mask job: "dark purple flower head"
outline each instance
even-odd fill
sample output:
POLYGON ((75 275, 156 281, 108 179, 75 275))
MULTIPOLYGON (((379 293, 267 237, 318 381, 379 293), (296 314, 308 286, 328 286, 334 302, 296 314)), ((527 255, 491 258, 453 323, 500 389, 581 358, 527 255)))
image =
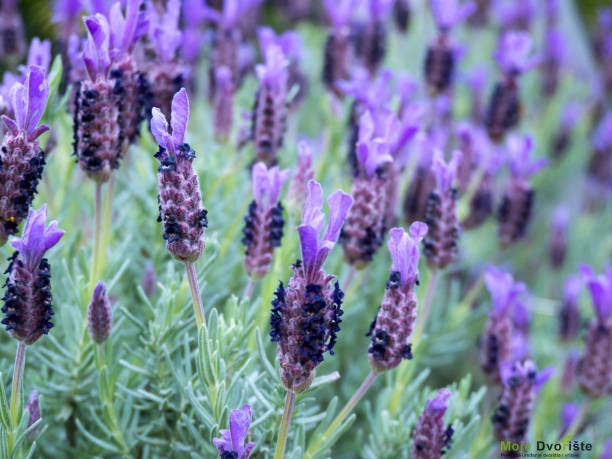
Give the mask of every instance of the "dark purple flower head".
POLYGON ((323 193, 321 185, 312 179, 307 186, 307 194, 302 217, 302 223, 298 228, 302 257, 306 279, 311 280, 319 271, 338 238, 347 213, 353 202, 352 197, 341 190, 334 192, 327 200, 330 211, 328 224, 323 235, 320 235, 324 225, 324 215, 322 211, 323 203, 323 193))
POLYGON ((13 238, 10 242, 11 246, 18 250, 27 268, 32 270, 38 267, 45 253, 57 243, 63 235, 65 231, 58 227, 57 221, 52 221, 46 226, 47 210, 47 206, 43 205, 39 210, 35 210, 31 209, 27 218, 22 237, 13 238))
POLYGON ((263 208, 268 208, 275 205, 278 201, 280 190, 290 174, 290 170, 286 169, 281 171, 277 165, 268 169, 263 162, 258 162, 253 166, 252 175, 252 185, 253 195, 256 203, 263 208))
POLYGON ((252 419, 251 408, 247 403, 239 409, 232 410, 230 414, 229 430, 220 430, 221 438, 214 438, 213 442, 219 453, 221 459, 235 458, 233 459, 247 459, 256 444, 252 442, 245 444, 245 442, 252 419))
POLYGON ((484 278, 485 284, 491 295, 492 301, 492 309, 489 315, 499 318, 505 316, 511 305, 513 305, 519 295, 527 290, 524 283, 516 282, 511 274, 491 265, 488 265, 484 274, 484 278))
POLYGON ((303 44, 301 36, 296 32, 292 31, 288 31, 280 35, 276 35, 276 33, 271 27, 260 27, 258 30, 258 37, 261 49, 265 50, 274 45, 280 47, 284 55, 291 60, 299 60, 302 54, 303 44))
POLYGON ((149 26, 149 36, 152 41, 154 47, 159 61, 166 63, 171 62, 175 59, 177 51, 182 42, 182 33, 179 27, 179 18, 181 10, 181 4, 180 0, 168 0, 164 14, 160 16, 154 7, 150 6, 147 9, 147 15, 149 26))
POLYGON ((265 64, 260 64, 256 65, 255 70, 261 86, 265 86, 268 90, 276 92, 285 92, 287 88, 288 72, 287 68, 288 61, 281 48, 272 42, 264 51, 265 59, 265 64))
POLYGON ((390 238, 387 244, 392 260, 390 272, 400 272, 400 284, 403 286, 415 283, 418 277, 419 247, 428 230, 427 225, 421 222, 413 222, 406 233, 402 228, 392 228, 389 232, 390 238))
POLYGON ((323 0, 323 4, 332 24, 336 28, 342 28, 348 24, 355 9, 356 5, 356 0, 323 0))
POLYGON ((90 335, 93 341, 101 345, 110 335, 112 327, 112 314, 110 302, 107 294, 105 282, 99 282, 94 289, 91 301, 88 308, 88 327, 90 335))
POLYGON ((600 122, 597 127, 592 137, 591 141, 592 147, 599 151, 604 151, 612 147, 612 111, 609 111, 600 122))
POLYGON ((189 118, 189 103, 186 90, 182 87, 173 97, 171 108, 171 134, 168 130, 168 124, 166 119, 160 109, 156 107, 152 109, 151 131, 159 146, 162 147, 169 156, 176 156, 179 146, 184 144, 187 125, 189 118))
POLYGON ((533 151, 533 138, 528 135, 522 138, 516 135, 511 135, 507 142, 507 148, 509 159, 510 167, 513 177, 520 180, 527 180, 547 164, 546 158, 532 159, 531 155, 533 151))
POLYGON ((452 394, 448 389, 444 388, 439 390, 436 396, 432 399, 428 399, 424 411, 420 416, 414 428, 412 435, 413 439, 411 455, 412 459, 432 459, 442 457, 448 448, 450 448, 454 431, 451 424, 445 426, 443 417, 448 407, 448 400, 452 394))
POLYGON ((28 141, 34 140, 50 128, 46 125, 37 126, 44 112, 49 93, 49 88, 46 80, 44 71, 41 67, 35 66, 30 66, 24 83, 18 82, 14 83, 10 91, 9 101, 14 117, 10 118, 2 114, 2 120, 7 128, 13 136, 17 136, 22 132, 28 141))
POLYGON ((91 81, 95 81, 98 75, 106 76, 111 62, 110 53, 110 34, 108 21, 104 15, 98 13, 93 16, 83 18, 88 34, 87 40, 81 56, 91 81))
POLYGON ((431 9, 437 26, 441 31, 447 31, 470 16, 476 9, 476 4, 472 1, 467 1, 461 4, 459 0, 430 0, 431 9))
POLYGON ((452 159, 447 164, 444 160, 442 152, 438 149, 434 149, 433 157, 432 170, 436 178, 437 188, 441 196, 444 196, 448 194, 456 177, 457 169, 462 158, 462 154, 460 150, 455 150, 452 155, 452 159))
POLYGON ((509 75, 514 75, 522 73, 528 70, 538 63, 539 59, 532 56, 531 54, 533 42, 529 33, 518 31, 509 31, 503 35, 494 56, 502 70, 509 75))
POLYGON ((116 59, 126 54, 131 53, 138 39, 146 33, 149 26, 146 11, 140 9, 141 0, 126 0, 126 12, 124 17, 121 8, 121 2, 116 2, 111 8, 108 17, 109 22, 112 26, 110 33, 110 42, 111 58, 116 59))
POLYGON ((580 270, 586 280, 586 284, 590 292, 594 308, 600 323, 605 323, 608 318, 612 315, 612 267, 609 267, 604 274, 596 276, 592 268, 586 265, 581 265, 580 270))

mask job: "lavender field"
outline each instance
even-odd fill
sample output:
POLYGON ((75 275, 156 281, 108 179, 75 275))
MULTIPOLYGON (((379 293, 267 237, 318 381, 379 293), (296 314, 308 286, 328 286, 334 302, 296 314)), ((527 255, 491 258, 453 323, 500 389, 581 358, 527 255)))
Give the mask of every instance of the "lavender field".
POLYGON ((612 7, 562 0, 120 0, 0 1, 0 137, 0 270, 3 274, 0 344, 0 459, 19 458, 339 458, 343 459, 547 457, 612 458, 612 93, 612 7))

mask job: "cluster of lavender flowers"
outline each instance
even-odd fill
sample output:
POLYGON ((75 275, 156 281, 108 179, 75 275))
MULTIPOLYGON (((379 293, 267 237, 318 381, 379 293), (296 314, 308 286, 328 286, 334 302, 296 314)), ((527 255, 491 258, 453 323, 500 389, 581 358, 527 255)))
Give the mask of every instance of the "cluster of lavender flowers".
MULTIPOLYGON (((493 426, 488 451, 498 442, 520 444, 530 441, 539 391, 557 391, 563 402, 559 435, 580 435, 600 426, 589 416, 592 399, 607 399, 612 391, 612 271, 609 257, 578 245, 575 227, 592 229, 608 209, 612 190, 612 10, 602 10, 591 38, 595 61, 590 101, 566 89, 574 71, 565 43, 564 5, 557 0, 515 2, 507 0, 433 0, 427 1, 429 38, 421 43, 421 76, 409 74, 397 42, 414 38, 409 0, 293 0, 289 2, 176 0, 55 0, 52 18, 58 29, 53 41, 27 38, 19 2, 0 1, 0 59, 7 70, 0 86, 0 247, 9 242, 16 250, 6 262, 2 324, 17 343, 10 403, 2 399, 2 450, 19 457, 23 439, 36 440, 43 418, 37 390, 21 405, 26 346, 39 341, 54 325, 50 261, 44 255, 64 236, 56 221, 46 225, 47 205, 32 210, 38 191, 62 220, 75 209, 55 173, 66 168, 64 139, 70 138, 78 169, 68 182, 94 182, 94 214, 62 252, 69 258, 77 247, 92 255, 88 282, 63 270, 79 301, 74 343, 76 371, 57 371, 72 382, 38 387, 45 396, 69 388, 49 405, 63 408, 60 416, 72 454, 79 443, 97 438, 87 429, 99 429, 110 439, 95 441, 96 453, 123 456, 164 455, 161 437, 172 438, 172 449, 191 451, 185 438, 206 437, 206 446, 223 459, 270 453, 276 439, 276 459, 291 445, 308 459, 326 453, 350 425, 349 417, 373 384, 385 384, 385 395, 372 400, 374 423, 395 416, 403 430, 401 453, 416 458, 442 458, 471 427, 459 418, 478 414, 493 426), (337 364, 349 390, 368 360, 369 373, 336 417, 302 412, 307 395, 337 376, 317 377, 317 372, 337 364), (119 243, 115 192, 128 213, 145 195, 158 212, 158 240, 119 243), (488 385, 489 404, 467 403, 458 384, 460 365, 418 375, 417 369, 436 366, 440 349, 473 370, 469 352, 478 353, 476 384, 488 385), (467 21, 477 34, 496 31, 495 50, 480 52, 485 43, 463 43, 461 27, 467 21), (174 283, 172 268, 163 276, 161 246, 185 267, 185 282, 174 283), (197 329, 193 334, 179 307, 188 285, 197 329), (218 299, 241 295, 244 317, 233 317, 218 299), (91 423, 77 405, 95 392, 100 400, 91 423), (563 345, 551 352, 541 342, 555 325, 563 345), (581 181, 571 191, 551 181, 560 172, 581 181), (270 345, 275 346, 278 377, 263 381, 272 367, 266 360, 270 345), (278 33, 263 21, 284 25, 308 19, 312 24, 278 33), (412 381, 422 403, 405 402, 402 392, 412 381), (523 76, 536 67, 539 71, 539 97, 523 76), (130 279, 140 261, 146 261, 141 290, 130 279), (157 194, 141 184, 154 176, 147 160, 157 168, 157 194), (544 385, 555 370, 543 363, 559 366, 560 386, 544 385), (326 39, 320 50, 306 49, 315 33, 326 39), (114 304, 146 300, 147 310, 114 304), (61 54, 63 64, 50 69, 53 49, 61 54), (586 294, 595 311, 585 327, 586 294), (589 154, 576 155, 583 137, 588 137, 589 154), (312 422, 326 421, 305 444, 312 422), (88 387, 94 369, 99 379, 97 392, 88 387), (341 187, 327 197, 328 217, 323 213, 325 190, 341 187), (320 59, 320 74, 313 76, 312 58, 320 59), (120 250, 128 268, 114 266, 120 250), (553 303, 558 304, 557 325, 551 321, 553 303), (424 378, 437 391, 418 388, 424 378), (241 357, 258 351, 261 362, 241 357), (154 416, 141 395, 156 404, 154 416), (470 70, 462 67, 476 57, 480 60, 470 70), (262 329, 273 344, 260 342, 262 329), (157 273, 165 295, 158 296, 157 273), (286 395, 283 411, 277 393, 286 395)), ((66 355, 66 325, 51 347, 66 355)), ((34 363, 44 369, 55 350, 44 349, 34 363)), ((63 321, 72 306, 61 305, 63 321)), ((392 437, 386 424, 378 435, 392 437)), ((609 237, 600 245, 609 252, 609 237)))

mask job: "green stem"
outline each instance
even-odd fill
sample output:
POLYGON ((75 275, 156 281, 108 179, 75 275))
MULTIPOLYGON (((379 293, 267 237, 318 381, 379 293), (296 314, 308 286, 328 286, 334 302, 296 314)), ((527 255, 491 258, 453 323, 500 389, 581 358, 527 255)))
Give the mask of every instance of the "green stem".
POLYGON ((194 264, 190 262, 186 262, 185 265, 191 293, 192 297, 192 301, 198 329, 206 324, 205 316, 196 273, 194 264))
POLYGON ((296 395, 295 391, 288 390, 286 396, 284 410, 280 428, 278 440, 275 452, 274 459, 283 459, 288 436, 289 427, 295 403, 296 395))
POLYGON ((304 456, 304 459, 312 458, 321 444, 331 436, 340 426, 353 410, 358 403, 363 397, 374 381, 377 375, 375 372, 370 372, 361 385, 341 411, 326 430, 311 447, 309 447, 304 456))
POLYGON ((10 415, 12 426, 12 430, 9 434, 9 450, 12 450, 14 443, 16 430, 21 418, 21 394, 26 352, 26 344, 20 340, 17 347, 15 358, 11 392, 10 407, 10 415))
POLYGON ((248 276, 248 280, 243 294, 243 298, 250 299, 253 292, 255 282, 251 276, 248 276))
MULTIPOLYGON (((115 178, 114 173, 110 178, 108 184, 106 196, 106 200, 104 203, 103 217, 102 228, 102 236, 101 243, 103 248, 107 247, 109 243, 110 231, 110 226, 112 214, 112 205, 114 188, 115 178)), ((99 267, 101 272, 103 268, 104 257, 100 259, 101 266, 99 267)))
POLYGON ((96 182, 95 187, 94 210, 94 242, 91 273, 90 284, 90 290, 93 291, 94 285, 99 279, 99 275, 101 252, 100 254, 101 246, 101 237, 102 227, 101 223, 102 205, 102 184, 97 182, 96 182))
POLYGON ((96 347, 96 360, 99 377, 99 395, 102 406, 107 418, 108 423, 114 438, 121 450, 123 457, 131 457, 128 447, 124 440, 114 408, 112 396, 111 383, 108 371, 108 366, 106 362, 106 357, 104 349, 104 345, 99 343, 96 347))

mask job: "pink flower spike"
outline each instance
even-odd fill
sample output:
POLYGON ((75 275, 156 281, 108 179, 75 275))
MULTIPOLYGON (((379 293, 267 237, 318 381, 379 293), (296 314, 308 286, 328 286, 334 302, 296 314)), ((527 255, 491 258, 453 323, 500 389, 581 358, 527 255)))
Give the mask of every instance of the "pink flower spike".
POLYGON ((46 225, 47 213, 47 207, 45 203, 39 210, 30 210, 25 226, 22 237, 13 238, 10 242, 11 246, 20 252, 28 269, 33 270, 38 267, 46 251, 56 245, 63 235, 65 231, 58 227, 57 221, 53 221, 46 225))

